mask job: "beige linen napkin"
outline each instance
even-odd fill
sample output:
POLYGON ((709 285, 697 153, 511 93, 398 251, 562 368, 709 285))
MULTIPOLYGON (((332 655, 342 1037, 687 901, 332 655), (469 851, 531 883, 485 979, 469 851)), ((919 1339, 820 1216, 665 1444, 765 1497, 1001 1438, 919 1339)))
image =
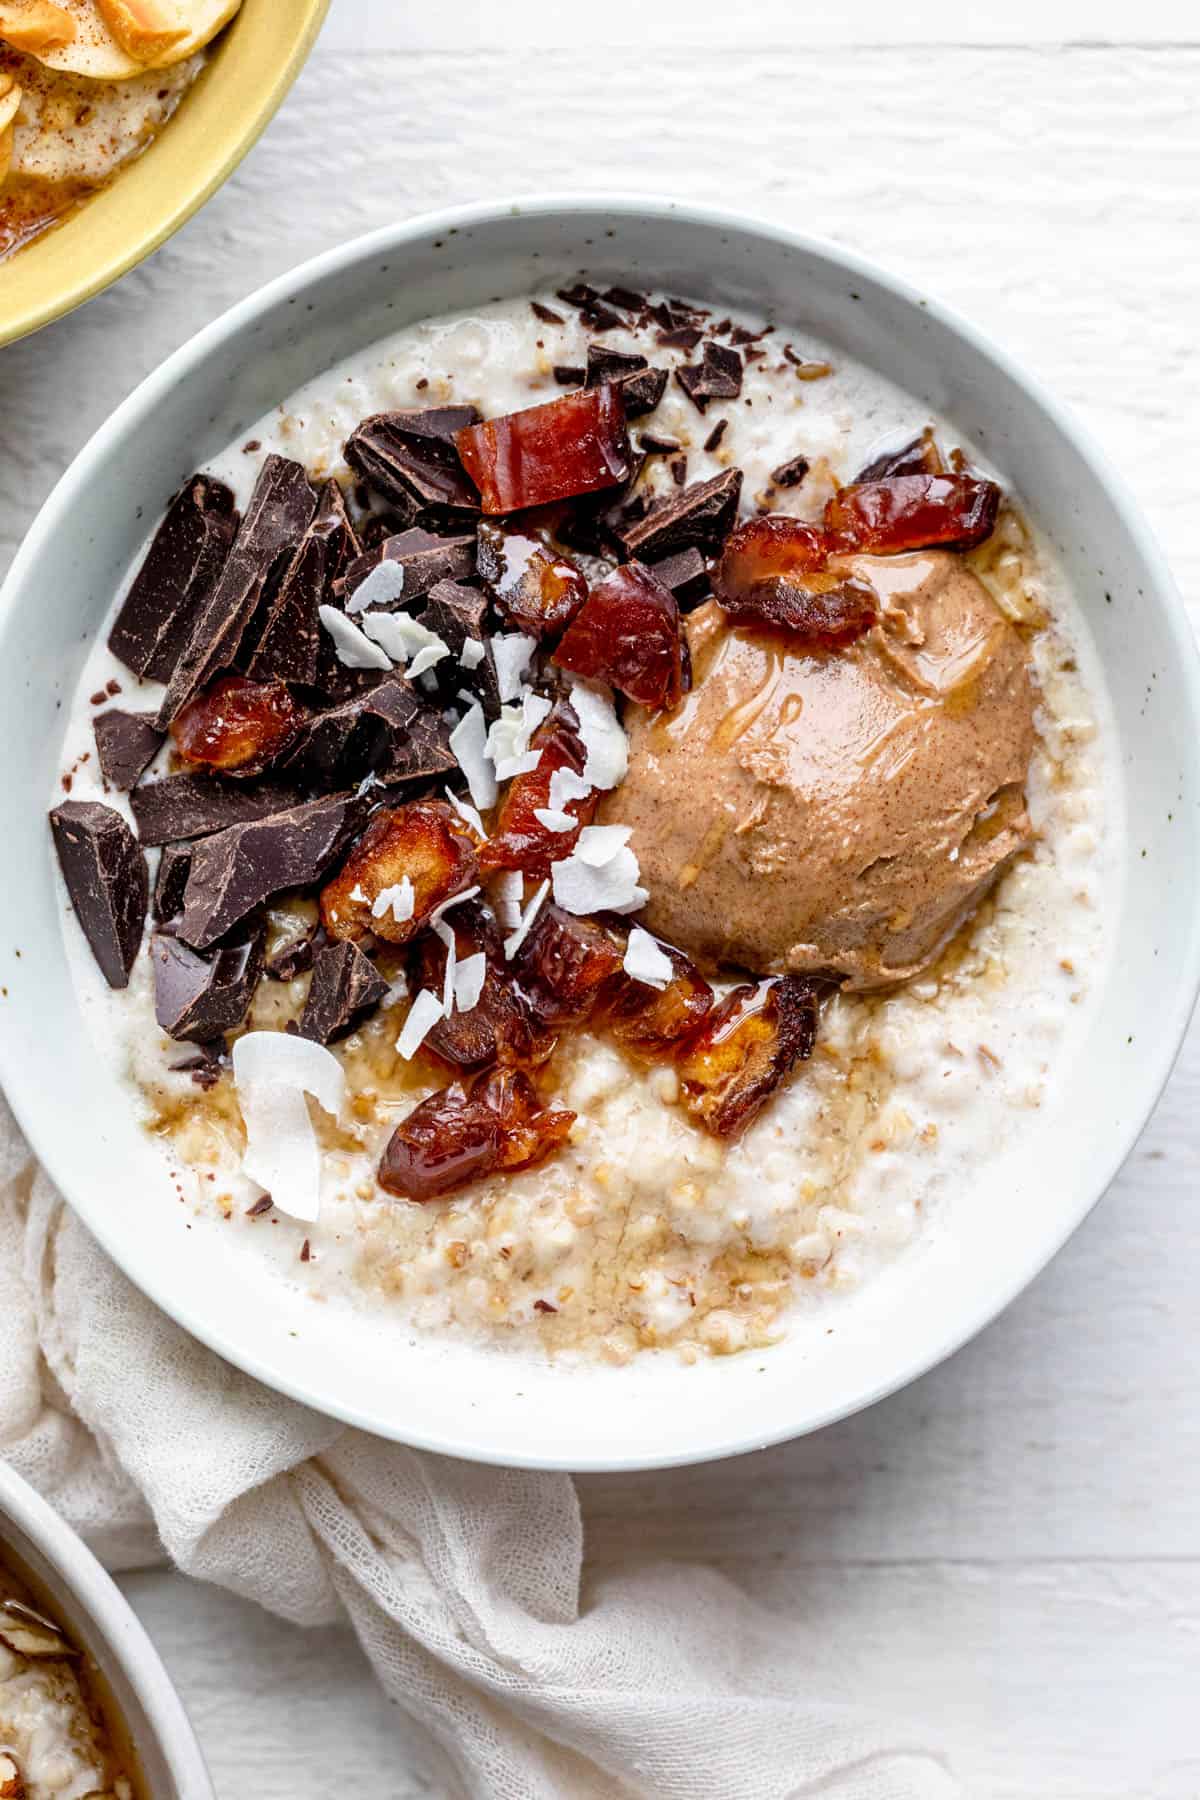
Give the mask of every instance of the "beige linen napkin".
POLYGON ((348 1617, 387 1694, 431 1734, 450 1794, 490 1800, 591 1800, 611 1796, 760 1800, 819 1794, 834 1800, 946 1800, 958 1791, 941 1758, 914 1734, 819 1696, 822 1673, 789 1642, 786 1622, 755 1607, 727 1580, 704 1569, 660 1562, 586 1580, 580 1512, 570 1476, 487 1469, 401 1448, 339 1425, 256 1384, 191 1339, 131 1286, 90 1237, 36 1166, 0 1098, 0 1452, 50 1499, 113 1568, 170 1559, 187 1574, 222 1585, 304 1626, 348 1617))

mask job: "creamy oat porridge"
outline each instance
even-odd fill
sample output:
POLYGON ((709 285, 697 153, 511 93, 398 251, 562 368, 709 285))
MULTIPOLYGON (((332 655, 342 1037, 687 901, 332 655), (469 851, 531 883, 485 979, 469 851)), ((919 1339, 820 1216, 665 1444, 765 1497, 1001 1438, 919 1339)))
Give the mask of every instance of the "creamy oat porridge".
POLYGON ((937 1210, 1046 1105, 1083 1032, 1108 951, 1117 864, 1104 692, 1085 627, 1050 550, 952 427, 879 377, 781 325, 583 284, 413 326, 300 391, 184 487, 136 566, 86 667, 67 732, 54 834, 80 923, 67 929, 86 1015, 196 1212, 224 1219, 233 1253, 262 1257, 322 1300, 388 1307, 422 1328, 622 1361, 646 1348, 694 1356, 766 1344, 937 1227, 937 1210))
POLYGON ((203 67, 206 47, 240 7, 240 0, 0 0, 0 261, 20 250, 72 213, 150 143, 168 121, 203 67))
POLYGON ((132 1800, 135 1792, 129 1761, 116 1745, 93 1688, 86 1661, 53 1620, 42 1611, 0 1548, 0 1800, 132 1800))

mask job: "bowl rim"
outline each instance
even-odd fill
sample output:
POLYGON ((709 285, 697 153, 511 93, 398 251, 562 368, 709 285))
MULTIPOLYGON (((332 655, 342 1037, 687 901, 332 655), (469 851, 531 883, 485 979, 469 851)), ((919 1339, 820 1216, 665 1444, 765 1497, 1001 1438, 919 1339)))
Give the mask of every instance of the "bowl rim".
MULTIPOLYGON (((43 1555, 95 1630, 113 1664, 120 1667, 142 1712, 143 1720, 177 1789, 177 1800, 215 1800, 215 1793, 196 1735, 178 1693, 150 1637, 117 1584, 76 1532, 22 1476, 0 1459, 0 1538, 4 1524, 11 1524, 43 1555)), ((136 1720, 128 1720, 131 1734, 136 1740, 136 1720)))
MULTIPOLYGON (((384 253, 394 254, 415 239, 459 233, 508 218, 675 217, 707 232, 757 233, 879 287, 961 338, 973 356, 994 366, 1069 439, 1096 485, 1118 512, 1139 562, 1162 602, 1163 623, 1182 674, 1194 728, 1187 737, 1193 786, 1200 792, 1200 652, 1173 576, 1132 492, 1086 428, 1032 375, 958 312, 855 250, 754 214, 630 190, 527 194, 430 211, 381 227, 318 254, 259 288, 202 328, 145 377, 77 454, 39 510, 0 589, 0 632, 5 626, 44 542, 124 430, 219 345, 237 337, 261 317, 343 268, 384 253)), ((938 1366, 992 1323, 1053 1259, 1110 1187, 1153 1113, 1177 1058, 1200 991, 1200 909, 1190 909, 1180 931, 1182 942, 1169 993, 1159 993, 1152 1044, 1141 1059, 1143 1103, 1114 1141, 1101 1178, 1079 1202, 973 1321, 948 1328, 931 1345, 854 1396, 830 1402, 797 1422, 790 1415, 771 1430, 747 1435, 732 1425, 719 1442, 656 1455, 576 1457, 568 1464, 551 1454, 510 1456, 450 1434, 392 1428, 348 1402, 315 1401, 310 1389, 263 1356, 241 1348, 201 1310, 171 1296, 159 1270, 136 1284, 157 1306, 224 1359, 270 1388, 356 1428, 416 1448, 487 1464, 586 1473, 617 1473, 682 1466, 746 1454, 820 1430, 877 1403, 938 1366)), ((33 1097, 24 1093, 20 1069, 0 1033, 0 1086, 32 1145, 33 1097)), ((101 1215, 82 1218, 106 1251, 124 1269, 124 1253, 101 1215)), ((58 1180, 56 1144, 48 1142, 43 1164, 65 1197, 70 1184, 58 1180)))
MULTIPOLYGON (((15 343, 80 308, 154 253, 192 217, 230 177, 270 124, 311 53, 333 0, 304 0, 310 13, 288 56, 275 69, 250 118, 246 131, 199 183, 185 188, 178 199, 160 215, 158 223, 126 249, 115 251, 52 298, 39 302, 33 301, 6 319, 0 313, 0 348, 15 343)), ((69 218, 58 229, 71 225, 69 218)))

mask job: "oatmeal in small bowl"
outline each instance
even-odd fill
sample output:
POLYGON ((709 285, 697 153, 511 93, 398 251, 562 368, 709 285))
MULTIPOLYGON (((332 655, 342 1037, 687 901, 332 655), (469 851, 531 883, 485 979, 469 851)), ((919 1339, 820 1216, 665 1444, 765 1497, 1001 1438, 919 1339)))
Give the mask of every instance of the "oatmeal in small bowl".
POLYGON ((1187 1010, 1200 945, 1179 906, 1197 850, 1194 661, 1169 587, 1121 490, 1051 407, 966 328, 863 266, 778 231, 668 207, 600 203, 480 211, 395 229, 303 270, 204 335, 135 394, 63 484, 9 579, 0 681, 18 718, 10 792, 32 796, 0 817, 29 881, 2 895, 5 1085, 49 1170, 132 1277, 198 1336, 281 1389, 375 1431, 463 1455, 571 1467, 640 1465, 727 1452, 818 1424, 928 1367, 1012 1296, 1100 1193, 1158 1090, 1187 1010), (74 1129, 53 1130, 54 1095, 68 1091, 74 1129))

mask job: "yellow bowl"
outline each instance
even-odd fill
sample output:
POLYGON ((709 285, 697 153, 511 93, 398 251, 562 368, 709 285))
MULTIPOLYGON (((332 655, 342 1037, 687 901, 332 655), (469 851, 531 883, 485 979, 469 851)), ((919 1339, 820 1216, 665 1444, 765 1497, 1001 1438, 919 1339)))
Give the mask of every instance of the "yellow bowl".
POLYGON ((229 176, 266 127, 299 72, 317 36, 331 0, 244 0, 241 10, 216 45, 206 67, 167 126, 142 155, 65 222, 0 266, 0 347, 40 328, 91 298, 154 251, 198 209, 229 176))

